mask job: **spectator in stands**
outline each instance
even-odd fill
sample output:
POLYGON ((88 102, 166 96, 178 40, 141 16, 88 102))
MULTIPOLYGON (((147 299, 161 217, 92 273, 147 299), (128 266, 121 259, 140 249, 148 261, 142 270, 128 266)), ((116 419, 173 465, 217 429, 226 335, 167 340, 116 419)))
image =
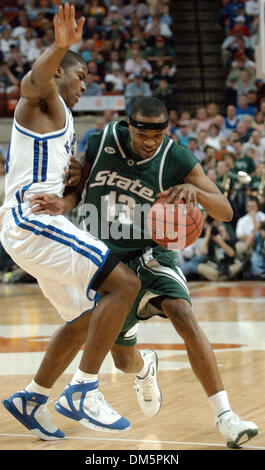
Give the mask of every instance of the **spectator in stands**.
POLYGON ((205 154, 206 145, 205 140, 206 142, 207 132, 203 130, 202 130, 198 132, 198 149, 205 154))
POLYGON ((238 105, 236 109, 236 114, 239 119, 240 120, 244 120, 247 114, 248 115, 254 117, 256 112, 254 107, 253 106, 249 106, 248 102, 248 98, 247 94, 242 94, 239 96, 238 105))
POLYGON ((30 68, 33 63, 42 53, 45 49, 42 38, 38 37, 37 36, 34 40, 34 42, 28 50, 27 59, 30 65, 30 68))
MULTIPOLYGON (((249 70, 250 73, 254 76, 256 72, 256 65, 254 60, 252 60, 241 52, 236 52, 234 56, 234 59, 231 65, 231 82, 234 75, 237 80, 240 74, 242 70, 249 70)), ((230 75, 229 73, 228 78, 230 75)))
POLYGON ((23 37, 20 39, 19 44, 20 51, 28 60, 28 55, 30 48, 34 47, 35 45, 35 36, 33 28, 27 28, 23 37))
POLYGON ((85 152, 86 151, 89 139, 89 136, 97 133, 101 131, 104 127, 106 123, 104 117, 99 117, 96 121, 96 126, 89 129, 83 134, 78 143, 78 150, 81 154, 81 158, 84 158, 85 152))
POLYGON ((191 138, 189 125, 189 121, 180 121, 179 123, 179 127, 175 132, 178 138, 179 142, 179 144, 184 146, 187 147, 188 147, 189 139, 191 138))
POLYGON ((148 48, 146 53, 147 55, 147 59, 151 64, 156 63, 160 61, 161 62, 162 60, 162 66, 166 64, 175 64, 175 53, 173 49, 167 45, 164 37, 162 36, 156 36, 155 41, 155 45, 152 47, 148 48))
POLYGON ((265 280, 265 221, 254 224, 254 230, 251 236, 248 240, 248 244, 252 247, 252 252, 250 260, 250 278, 257 280, 265 280))
POLYGON ((126 112, 127 115, 129 115, 132 107, 134 103, 138 98, 152 95, 152 92, 150 87, 147 83, 142 80, 142 76, 140 74, 136 74, 134 77, 133 81, 130 82, 126 85, 125 90, 126 112))
POLYGON ((14 39, 19 41, 22 37, 23 38, 27 28, 30 27, 30 23, 25 11, 21 10, 18 14, 15 19, 12 23, 12 30, 11 37, 14 39))
POLYGON ((198 108, 196 112, 196 118, 198 121, 198 125, 197 130, 199 133, 202 129, 203 130, 208 132, 210 126, 213 122, 213 120, 208 116, 207 109, 204 107, 202 106, 198 108))
POLYGON ((246 25, 246 20, 244 16, 243 15, 239 15, 234 18, 235 23, 235 26, 232 27, 229 34, 233 36, 235 34, 235 30, 241 31, 242 35, 248 37, 249 35, 249 28, 247 24, 246 25))
POLYGON ((237 92, 239 97, 242 93, 243 94, 249 95, 247 94, 252 90, 257 91, 256 79, 255 77, 251 77, 250 72, 247 70, 243 70, 240 75, 239 79, 237 81, 234 85, 234 88, 237 92))
POLYGON ((183 273, 187 280, 192 280, 198 278, 198 266, 207 260, 207 255, 201 253, 200 246, 202 242, 204 237, 204 232, 193 244, 183 250, 178 253, 179 260, 179 264, 183 273))
POLYGON ((122 28, 124 28, 126 25, 126 21, 125 23, 124 19, 121 14, 121 9, 119 6, 115 5, 111 5, 107 12, 107 16, 106 14, 105 17, 102 23, 105 30, 105 31, 109 31, 111 28, 113 21, 119 22, 122 28))
POLYGON ((224 135, 220 135, 219 144, 219 148, 216 155, 216 160, 218 161, 223 159, 223 156, 227 153, 228 147, 228 139, 224 135))
POLYGON ((93 74, 91 73, 87 73, 86 80, 86 91, 82 94, 85 96, 97 96, 102 95, 102 89, 101 87, 94 78, 93 74))
POLYGON ((236 112, 236 107, 233 105, 228 105, 226 109, 226 115, 224 120, 225 134, 225 135, 229 137, 231 133, 231 131, 236 129, 239 121, 238 115, 237 117, 236 112))
POLYGON ((236 235, 238 240, 236 244, 236 251, 240 259, 244 259, 244 254, 250 254, 252 250, 252 245, 251 241, 253 234, 258 231, 260 227, 260 223, 265 221, 265 214, 259 210, 259 204, 257 198, 250 197, 247 202, 246 210, 246 214, 237 221, 236 228, 236 235))
POLYGON ((43 43, 46 48, 51 47, 54 42, 54 30, 52 29, 47 29, 44 34, 42 38, 43 39, 43 43))
POLYGON ((215 166, 214 168, 210 168, 207 172, 207 175, 210 180, 216 185, 217 183, 217 171, 215 166))
POLYGON ((250 51, 249 50, 250 46, 248 37, 242 35, 241 28, 236 25, 233 35, 227 36, 224 40, 221 47, 221 51, 222 59, 224 67, 228 67, 232 63, 234 56, 237 51, 240 52, 244 51, 245 55, 249 56, 250 51))
POLYGON ((251 89, 247 94, 248 99, 248 103, 249 105, 254 107, 256 112, 258 108, 258 94, 257 89, 251 89))
POLYGON ((124 69, 127 74, 133 74, 131 73, 137 74, 141 74, 142 70, 145 69, 150 73, 152 72, 152 68, 149 62, 141 57, 141 53, 139 48, 136 48, 131 51, 131 57, 126 60, 124 65, 124 69))
POLYGON ((105 7, 100 0, 90 0, 90 4, 89 13, 92 17, 95 17, 100 20, 106 15, 106 9, 105 7))
POLYGON ((100 33, 104 32, 104 28, 103 27, 99 25, 97 18, 94 16, 88 16, 85 23, 83 30, 83 39, 89 39, 93 38, 93 34, 98 32, 98 33, 102 34, 100 33))
POLYGON ((214 123, 215 117, 219 115, 219 108, 217 104, 212 102, 208 104, 206 110, 207 108, 207 112, 209 119, 211 119, 214 123))
POLYGON ((189 139, 188 144, 189 145, 187 145, 190 151, 197 157, 200 162, 205 159, 205 154, 203 151, 199 150, 198 145, 198 140, 196 137, 192 136, 189 139))
POLYGON ((137 16, 136 12, 133 12, 130 16, 130 17, 126 22, 126 29, 125 27, 124 33, 127 37, 131 39, 136 38, 140 40, 141 42, 145 41, 144 32, 144 28, 142 20, 137 16))
POLYGON ((217 163, 216 167, 217 175, 216 183, 219 189, 224 193, 225 187, 224 188, 225 179, 228 174, 228 168, 226 163, 225 160, 218 160, 217 163))
POLYGON ((94 79, 97 83, 102 84, 104 83, 105 69, 104 63, 98 62, 95 60, 90 60, 92 61, 88 62, 88 73, 92 74, 94 78, 94 79))
POLYGON ((207 260, 199 264, 196 271, 205 279, 213 281, 226 279, 230 279, 238 273, 240 268, 235 268, 235 255, 234 242, 224 223, 220 223, 208 216, 206 222, 205 235, 200 245, 200 252, 207 257, 207 260))
POLYGON ((209 128, 209 131, 205 141, 206 145, 214 148, 217 150, 221 149, 220 148, 220 137, 219 132, 220 130, 218 126, 214 123, 212 123, 209 128))
MULTIPOLYGON (((123 38, 122 29, 121 31, 120 25, 118 21, 113 21, 111 25, 111 26, 110 30, 106 32, 105 37, 105 38, 110 40, 112 41, 112 45, 117 44, 117 42, 120 44, 122 44, 123 38)), ((117 46, 114 47, 117 48, 117 46)))
POLYGON ((238 141, 239 139, 242 144, 247 143, 250 137, 250 133, 248 131, 247 126, 244 119, 244 121, 239 121, 236 128, 238 135, 238 141))
POLYGON ((240 7, 244 9, 244 3, 237 0, 233 0, 231 1, 225 2, 224 6, 220 11, 218 15, 218 20, 219 24, 223 26, 227 25, 227 29, 228 31, 234 26, 235 22, 234 23, 235 17, 239 15, 240 11, 240 7))
POLYGON ((255 153, 255 158, 254 156, 255 162, 256 164, 265 162, 265 155, 264 157, 265 151, 265 144, 264 137, 262 140, 261 136, 261 132, 257 129, 252 132, 252 133, 248 141, 244 144, 243 149, 244 152, 246 153, 249 147, 253 149, 255 153))
POLYGON ((216 168, 216 156, 217 152, 215 148, 208 146, 206 146, 205 151, 205 157, 203 161, 202 162, 202 166, 206 174, 207 174, 210 169, 215 168, 216 168))
POLYGON ((262 211, 265 211, 264 202, 265 204, 265 163, 258 163, 256 167, 256 169, 252 176, 251 180, 248 187, 248 195, 250 196, 257 197, 259 201, 260 207, 262 211))
POLYGON ((16 46, 16 42, 13 37, 12 39, 11 33, 11 29, 10 27, 6 25, 3 30, 1 35, 0 42, 0 49, 3 54, 5 61, 7 58, 8 54, 10 51, 10 47, 12 46, 16 46))
POLYGON ((262 137, 264 137, 265 135, 265 116, 263 112, 261 111, 257 111, 254 118, 253 123, 253 127, 256 129, 260 130, 262 137))
POLYGON ((105 75, 105 82, 107 90, 110 91, 120 92, 122 93, 125 87, 125 79, 124 72, 122 72, 121 68, 118 63, 114 63, 113 62, 111 71, 105 75))
POLYGON ((258 0, 247 0, 245 4, 245 9, 246 15, 248 15, 250 17, 255 17, 259 15, 259 4, 258 0))
POLYGON ((196 118, 192 117, 191 117, 189 121, 190 129, 192 136, 196 137, 197 140, 198 137, 198 131, 197 133, 198 122, 196 118))
POLYGON ((162 78, 159 82, 158 86, 154 91, 154 96, 164 103, 167 108, 168 108, 174 99, 173 92, 166 79, 162 78))
POLYGON ((11 71, 7 64, 4 64, 0 66, 0 92, 4 92, 8 94, 13 94, 18 95, 19 91, 19 85, 20 85, 19 81, 11 71))
POLYGON ((26 58, 20 53, 16 54, 16 59, 12 63, 8 62, 9 68, 12 73, 16 78, 20 82, 24 76, 30 69, 30 65, 26 58))
POLYGON ((139 2, 139 0, 130 0, 129 5, 125 5, 122 9, 121 13, 124 18, 128 18, 133 12, 137 12, 136 13, 139 18, 147 18, 149 14, 148 6, 144 3, 143 2, 139 2))
POLYGON ((175 109, 170 109, 169 107, 169 113, 168 111, 169 117, 169 129, 170 133, 174 133, 178 128, 178 123, 179 119, 177 110, 175 109))
POLYGON ((161 16, 158 12, 152 16, 152 17, 151 21, 146 24, 144 31, 146 37, 151 37, 162 36, 167 38, 171 38, 173 33, 172 32, 168 24, 161 22, 161 16))
POLYGON ((232 143, 232 145, 234 150, 235 158, 236 156, 235 164, 233 170, 236 174, 238 171, 242 171, 248 173, 246 174, 251 175, 254 173, 255 169, 255 164, 252 158, 247 156, 248 155, 244 154, 243 145, 241 141, 237 140, 232 143))

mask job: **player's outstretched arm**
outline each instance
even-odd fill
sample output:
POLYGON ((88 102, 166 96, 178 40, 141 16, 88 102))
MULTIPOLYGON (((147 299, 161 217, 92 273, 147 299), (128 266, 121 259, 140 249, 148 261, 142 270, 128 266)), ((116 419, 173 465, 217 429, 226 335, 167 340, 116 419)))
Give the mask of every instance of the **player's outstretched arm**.
POLYGON ((23 79, 21 85, 21 95, 26 98, 31 99, 41 98, 44 99, 51 93, 57 90, 54 78, 58 66, 70 46, 80 41, 82 37, 82 31, 85 20, 83 16, 76 24, 75 15, 75 7, 66 3, 64 6, 60 5, 58 14, 56 14, 53 21, 55 34, 55 43, 45 51, 35 62, 32 69, 23 79))

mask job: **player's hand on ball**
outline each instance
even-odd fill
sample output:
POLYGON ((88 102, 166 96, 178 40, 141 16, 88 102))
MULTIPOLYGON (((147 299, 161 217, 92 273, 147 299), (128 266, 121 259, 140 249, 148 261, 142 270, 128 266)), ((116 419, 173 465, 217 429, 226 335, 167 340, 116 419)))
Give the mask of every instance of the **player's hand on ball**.
POLYGON ((184 199, 187 209, 192 208, 192 209, 197 205, 196 188, 191 184, 186 183, 179 185, 173 186, 169 188, 165 191, 156 195, 159 198, 165 198, 164 202, 167 204, 167 203, 171 203, 175 205, 178 205, 181 200, 184 199))
POLYGON ((32 197, 30 201, 31 212, 37 215, 42 214, 55 215, 59 215, 64 213, 64 199, 59 197, 54 194, 37 194, 32 197))

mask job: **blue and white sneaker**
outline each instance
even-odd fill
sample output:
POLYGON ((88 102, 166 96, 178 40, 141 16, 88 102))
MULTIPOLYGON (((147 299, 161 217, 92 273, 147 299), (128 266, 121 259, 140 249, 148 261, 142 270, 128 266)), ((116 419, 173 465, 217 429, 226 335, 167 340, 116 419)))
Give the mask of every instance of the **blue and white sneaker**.
POLYGON ((72 385, 69 384, 61 395, 57 402, 55 402, 55 409, 60 413, 67 417, 78 421, 85 426, 91 429, 99 431, 115 432, 119 432, 130 429, 130 422, 115 411, 104 399, 102 394, 98 389, 98 381, 88 383, 80 383, 72 385))
POLYGON ((6 409, 19 421, 36 436, 43 440, 55 440, 64 438, 65 434, 54 426, 51 424, 49 411, 47 405, 48 397, 41 394, 29 392, 25 390, 21 390, 2 402, 6 409))

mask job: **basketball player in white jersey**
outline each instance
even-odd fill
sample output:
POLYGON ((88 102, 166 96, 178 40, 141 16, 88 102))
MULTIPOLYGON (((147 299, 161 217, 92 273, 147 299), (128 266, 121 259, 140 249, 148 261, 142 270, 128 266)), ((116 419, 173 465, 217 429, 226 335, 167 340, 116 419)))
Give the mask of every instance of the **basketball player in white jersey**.
MULTIPOLYGON (((57 412, 80 422, 90 428, 103 431, 122 431, 130 427, 129 421, 120 415, 107 404, 98 388, 97 374, 104 359, 117 337, 139 291, 139 281, 133 272, 116 260, 105 244, 77 228, 65 216, 33 215, 28 202, 34 194, 42 192, 63 195, 65 188, 64 174, 71 158, 75 138, 72 116, 68 108, 74 106, 85 89, 86 64, 79 55, 67 50, 81 40, 84 17, 76 24, 74 6, 66 3, 54 17, 55 43, 37 59, 32 69, 23 79, 21 85, 21 98, 16 108, 6 164, 6 198, 0 214, 1 241, 5 249, 19 266, 37 279, 43 293, 47 297, 69 327, 69 340, 83 328, 87 328, 87 316, 89 316, 89 327, 79 369, 56 403, 57 412), (96 305, 97 297, 103 293, 100 300, 96 305)), ((61 365, 56 364, 57 350, 63 349, 63 344, 51 340, 52 364, 49 364, 49 354, 46 362, 26 389, 13 394, 3 402, 6 409, 37 436, 46 440, 64 438, 64 433, 51 424, 47 404, 54 369, 57 373, 61 365), (46 367, 50 367, 49 379, 43 383, 42 376, 46 367)), ((60 329, 54 336, 60 339, 60 329)))

